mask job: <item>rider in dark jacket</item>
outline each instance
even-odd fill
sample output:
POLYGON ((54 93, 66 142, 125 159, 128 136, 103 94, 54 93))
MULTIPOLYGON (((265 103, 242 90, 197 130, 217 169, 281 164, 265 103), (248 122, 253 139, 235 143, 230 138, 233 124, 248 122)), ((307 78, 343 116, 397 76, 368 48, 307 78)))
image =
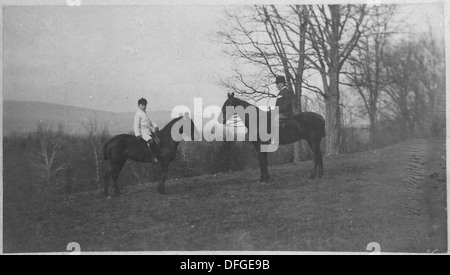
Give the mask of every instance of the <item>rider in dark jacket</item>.
POLYGON ((294 115, 293 106, 293 104, 295 96, 294 92, 286 86, 286 81, 284 76, 277 76, 276 78, 276 82, 275 82, 279 91, 280 91, 278 96, 279 96, 276 102, 276 106, 280 107, 279 108, 279 116, 280 124, 284 124, 287 121, 292 119, 294 115))

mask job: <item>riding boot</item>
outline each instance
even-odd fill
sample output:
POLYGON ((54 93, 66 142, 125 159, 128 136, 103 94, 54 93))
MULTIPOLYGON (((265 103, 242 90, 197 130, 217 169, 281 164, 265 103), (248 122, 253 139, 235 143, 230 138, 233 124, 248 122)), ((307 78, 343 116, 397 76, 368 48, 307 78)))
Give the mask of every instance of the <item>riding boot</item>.
POLYGON ((152 132, 152 136, 154 141, 155 147, 157 148, 157 152, 159 152, 160 144, 159 133, 159 129, 158 129, 154 132, 152 132))
POLYGON ((153 162, 156 164, 158 163, 157 152, 155 149, 154 143, 155 144, 152 139, 148 141, 147 144, 149 148, 149 150, 151 154, 153 162))
POLYGON ((152 133, 156 155, 159 156, 161 146, 161 142, 159 138, 159 130, 160 129, 156 128, 155 132, 152 133))
POLYGON ((152 151, 154 156, 155 162, 156 163, 158 163, 159 149, 158 144, 155 139, 153 139, 152 146, 152 151))

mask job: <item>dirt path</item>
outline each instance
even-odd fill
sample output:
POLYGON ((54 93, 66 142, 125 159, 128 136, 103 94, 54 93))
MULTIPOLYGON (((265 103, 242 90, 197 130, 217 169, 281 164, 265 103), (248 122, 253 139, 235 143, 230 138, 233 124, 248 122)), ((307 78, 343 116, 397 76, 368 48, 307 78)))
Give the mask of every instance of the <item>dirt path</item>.
POLYGON ((433 180, 441 176, 440 182, 444 183, 443 177, 437 172, 432 169, 439 168, 439 162, 445 160, 442 156, 442 150, 439 150, 442 145, 439 141, 427 140, 416 140, 409 143, 406 147, 404 152, 406 169, 408 176, 405 180, 406 188, 407 192, 403 199, 404 210, 406 214, 405 220, 408 220, 407 228, 409 228, 407 249, 410 251, 435 252, 429 250, 423 251, 427 245, 426 242, 431 240, 428 232, 434 233, 443 223, 436 220, 435 216, 445 214, 442 209, 435 206, 435 201, 442 201, 443 196, 435 191, 439 188, 433 185, 433 180))
POLYGON ((432 252, 441 253, 447 251, 447 219, 445 153, 445 140, 417 140, 381 149, 357 154, 336 156, 325 159, 325 178, 313 181, 306 179, 312 163, 271 167, 272 182, 266 186, 258 183, 259 171, 254 170, 192 178, 180 181, 170 180, 167 185, 168 195, 162 196, 157 193, 155 184, 136 186, 127 190, 123 197, 111 199, 95 199, 94 194, 82 194, 54 198, 41 202, 36 202, 22 209, 12 209, 14 205, 6 205, 4 211, 4 252, 64 252, 69 242, 79 242, 83 251, 188 251, 223 250, 288 251, 328 251, 365 252, 368 244, 374 242, 379 243, 383 252, 432 252))

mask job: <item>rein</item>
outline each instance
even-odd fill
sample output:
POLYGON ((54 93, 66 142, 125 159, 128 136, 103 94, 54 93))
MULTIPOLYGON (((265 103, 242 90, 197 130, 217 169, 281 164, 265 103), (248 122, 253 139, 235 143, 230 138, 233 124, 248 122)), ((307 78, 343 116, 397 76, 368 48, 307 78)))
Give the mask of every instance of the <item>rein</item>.
MULTIPOLYGON (((225 125, 225 127, 231 127, 246 128, 246 126, 237 126, 238 122, 237 120, 238 116, 239 115, 235 113, 234 115, 229 118, 233 118, 233 120, 232 122, 225 125)), ((252 106, 256 107, 259 111, 261 109, 257 107, 259 106, 253 105, 243 100, 239 99, 239 100, 248 104, 249 106, 246 107, 252 106)), ((271 110, 268 104, 266 106, 268 110, 269 111, 265 111, 269 113, 271 112, 271 110)), ((241 120, 242 123, 245 124, 245 122, 241 120)), ((235 100, 237 99, 233 99, 233 101, 235 100)), ((245 106, 239 105, 243 107, 245 106)))

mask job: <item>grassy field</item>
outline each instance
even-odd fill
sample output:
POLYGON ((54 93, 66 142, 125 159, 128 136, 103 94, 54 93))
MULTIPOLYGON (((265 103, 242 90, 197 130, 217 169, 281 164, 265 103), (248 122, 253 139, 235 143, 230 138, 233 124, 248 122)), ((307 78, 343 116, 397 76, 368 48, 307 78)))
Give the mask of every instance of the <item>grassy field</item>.
POLYGON ((409 142, 369 152, 325 158, 325 177, 319 180, 306 180, 311 163, 271 167, 272 183, 264 185, 258 184, 259 172, 255 170, 168 181, 167 186, 168 195, 160 196, 156 190, 156 183, 141 185, 127 189, 122 197, 107 199, 97 199, 94 193, 89 193, 60 197, 26 206, 4 205, 4 252, 65 252, 68 242, 79 242, 83 251, 323 251, 366 252, 367 244, 378 241, 383 252, 447 252, 447 199, 445 160, 445 140, 415 140, 409 142))

